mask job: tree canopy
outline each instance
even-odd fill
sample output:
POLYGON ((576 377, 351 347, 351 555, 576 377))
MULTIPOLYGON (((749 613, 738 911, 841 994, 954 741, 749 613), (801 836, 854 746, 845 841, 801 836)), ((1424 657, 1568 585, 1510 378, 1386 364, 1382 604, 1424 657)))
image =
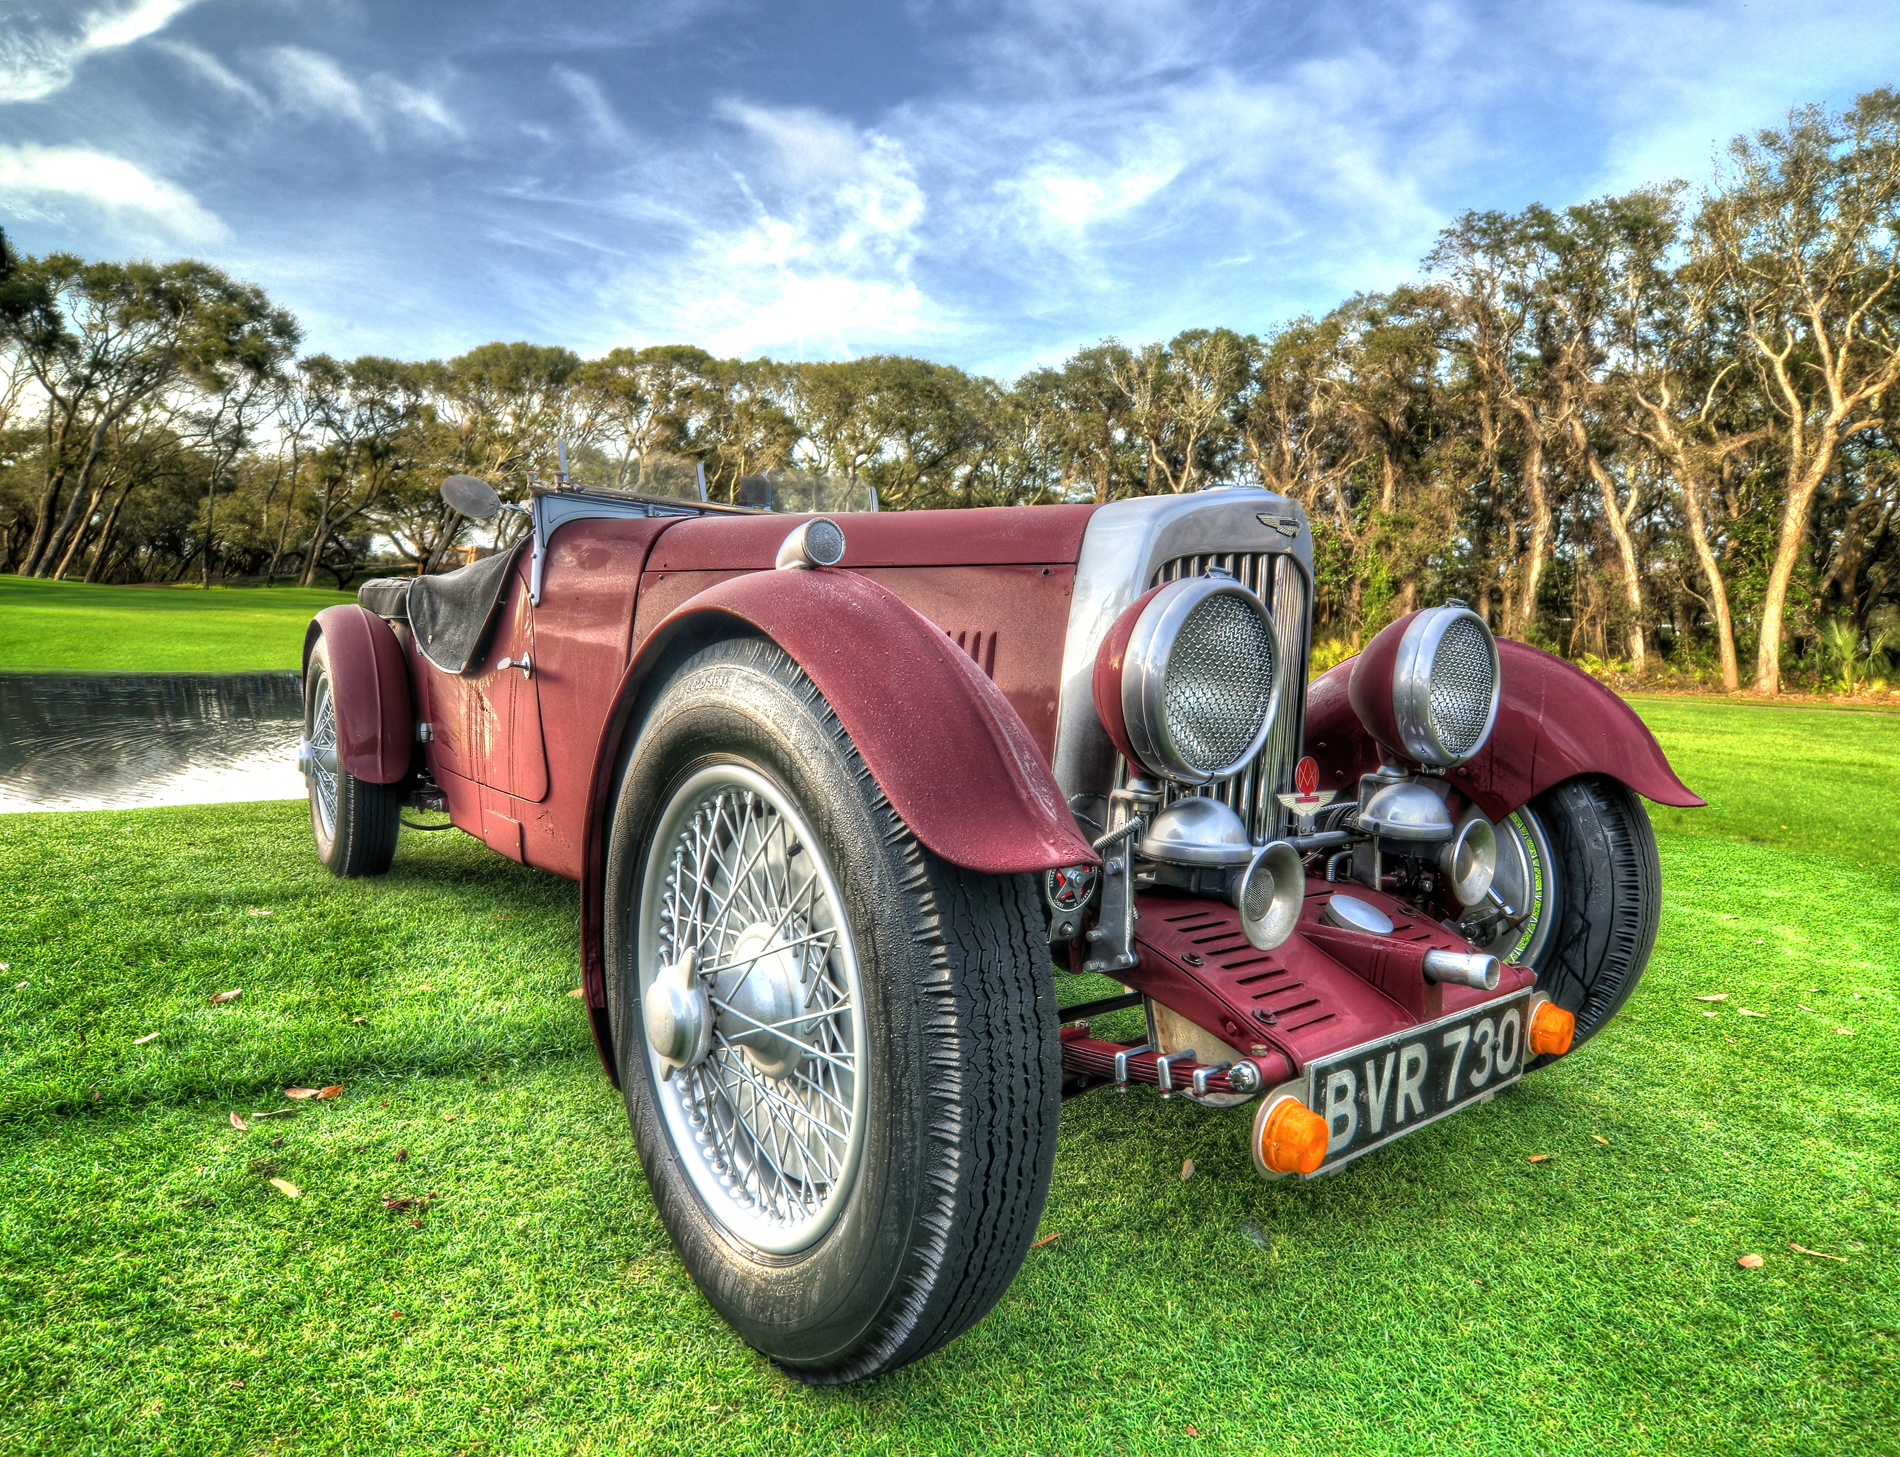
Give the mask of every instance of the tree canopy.
POLYGON ((558 345, 493 342, 443 362, 299 355, 298 322, 259 291, 197 261, 106 263, 0 252, 0 570, 101 581, 348 581, 376 560, 428 572, 459 562, 478 534, 435 495, 443 475, 472 473, 505 488, 551 470, 559 439, 579 480, 648 491, 701 473, 714 500, 734 500, 741 476, 778 466, 824 472, 874 487, 883 509, 1077 503, 1254 481, 1301 501, 1315 527, 1317 633, 1349 646, 1408 608, 1458 595, 1506 634, 1643 673, 1708 671, 1730 687, 1777 691, 1788 672, 1855 681, 1895 639, 1900 481, 1890 404, 1900 378, 1900 97, 1881 89, 1837 114, 1803 107, 1781 128, 1738 139, 1702 188, 1675 182, 1559 209, 1467 213, 1444 229, 1413 282, 1256 335, 1213 326, 1138 345, 1109 338, 1007 384, 904 355, 809 363, 718 358, 691 343, 619 348, 589 361, 558 345))

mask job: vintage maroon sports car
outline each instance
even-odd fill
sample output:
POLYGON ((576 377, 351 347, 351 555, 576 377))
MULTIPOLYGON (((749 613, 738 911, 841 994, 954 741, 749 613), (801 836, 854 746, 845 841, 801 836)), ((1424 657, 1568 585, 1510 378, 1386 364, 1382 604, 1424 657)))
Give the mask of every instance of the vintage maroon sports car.
MULTIPOLYGON (((809 1382, 854 1381, 916 1360, 971 1326, 1002 1295, 1032 1242, 1051 1172, 1061 1097, 1131 1083, 1210 1106, 1254 1105, 1249 1146, 1264 1177, 1310 1179, 1495 1092, 1592 1036, 1630 996, 1652 946, 1659 907, 1658 855, 1639 799, 1698 805, 1622 701, 1554 656, 1505 640, 1457 601, 1406 615, 1308 687, 1312 539, 1298 504, 1253 487, 1077 506, 804 516, 558 486, 532 489, 521 543, 446 576, 377 581, 317 616, 307 632, 305 767, 318 854, 340 876, 388 869, 405 805, 438 810, 504 856, 580 882, 583 991, 603 1064, 621 1089, 656 1205, 699 1289, 746 1340, 809 1382), (1088 1019, 1141 1006, 1147 1035, 1126 1042, 1093 1035, 1088 1019), (1064 973, 1106 975, 1122 992, 1062 1007, 1064 973)), ((458 476, 444 494, 473 516, 500 510, 492 490, 458 476)))

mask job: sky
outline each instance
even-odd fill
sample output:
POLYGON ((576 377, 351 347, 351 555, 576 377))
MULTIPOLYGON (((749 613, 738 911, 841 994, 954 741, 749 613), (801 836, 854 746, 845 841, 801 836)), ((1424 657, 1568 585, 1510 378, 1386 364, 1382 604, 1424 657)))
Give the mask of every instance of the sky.
POLYGON ((1798 104, 1844 105, 1869 88, 1900 84, 1900 13, 1891 0, 1506 3, 1356 0, 1326 6, 1177 0, 834 0, 454 0, 0 0, 0 221, 19 250, 105 258, 198 256, 259 285, 301 318, 310 351, 444 358, 491 339, 530 339, 596 355, 614 347, 689 341, 726 355, 819 359, 906 352, 1007 378, 1109 336, 1138 343, 1217 324, 1254 332, 1415 276, 1437 232, 1465 210, 1565 204, 1677 176, 1701 185, 1730 136, 1777 124, 1798 104))

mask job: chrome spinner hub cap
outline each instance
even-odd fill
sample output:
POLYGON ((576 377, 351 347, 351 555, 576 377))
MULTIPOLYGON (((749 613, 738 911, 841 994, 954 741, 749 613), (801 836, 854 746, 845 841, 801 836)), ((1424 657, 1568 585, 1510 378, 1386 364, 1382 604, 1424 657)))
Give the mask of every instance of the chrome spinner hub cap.
POLYGON ((710 1213, 733 1235, 766 1253, 791 1253, 811 1246, 834 1221, 858 1172, 864 1139, 865 1055, 859 970, 837 883, 807 824, 779 787, 746 765, 716 763, 680 784, 660 818, 643 881, 639 941, 642 1026, 662 1117, 682 1169, 710 1213))

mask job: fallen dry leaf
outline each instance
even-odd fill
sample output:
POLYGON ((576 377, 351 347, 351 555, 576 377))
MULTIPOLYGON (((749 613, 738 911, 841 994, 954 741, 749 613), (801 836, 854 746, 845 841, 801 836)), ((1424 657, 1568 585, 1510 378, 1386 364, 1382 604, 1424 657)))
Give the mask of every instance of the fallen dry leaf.
POLYGON ((1716 994, 1701 995, 1694 998, 1696 1000, 1706 1002, 1718 1002, 1727 1000, 1730 994, 1726 993, 1718 993, 1716 994))
POLYGON ((1847 1263, 1847 1257, 1829 1254, 1807 1248, 1797 1243, 1789 1242, 1790 1249, 1802 1254, 1843 1263, 1847 1263))
POLYGON ((1186 1159, 1182 1165, 1179 1177, 1184 1182, 1190 1179, 1195 1172, 1195 1165, 1193 1159, 1186 1159))
POLYGON ((1815 1009, 1809 1008, 1802 1004, 1796 1004, 1799 1010, 1810 1012, 1816 1011, 1815 1009))
POLYGON ((1716 1017, 1720 1015, 1720 1011, 1708 1011, 1701 1014, 1707 1017, 1716 1017))
POLYGON ((1749 1009, 1745 1007, 1737 1008, 1739 1015, 1749 1017, 1764 1018, 1767 1014, 1749 1009))
POLYGON ((1192 1437, 1198 1437, 1201 1435, 1196 1427, 1191 1425, 1184 1427, 1185 1435, 1192 1437))
POLYGON ((352 1024, 365 1024, 367 1020, 364 1016, 356 1016, 351 1019, 352 1024))
POLYGON ((253 907, 247 910, 247 914, 253 916, 265 916, 273 914, 273 910, 253 907))
POLYGON ((1838 1035, 1851 1036, 1855 1035, 1852 1030, 1844 1028, 1836 1028, 1835 1031, 1838 1035))
POLYGON ((454 1122, 457 1116, 453 1113, 448 1113, 443 1115, 443 1120, 446 1122, 454 1122))
POLYGON ((236 1111, 232 1111, 229 1116, 230 1125, 239 1131, 246 1132, 250 1131, 250 1126, 236 1111))
POLYGON ((22 980, 15 985, 15 991, 25 989, 30 984, 29 980, 22 980))
POLYGON ((286 1197, 293 1199, 300 1198, 302 1192, 297 1186, 285 1179, 274 1177, 269 1180, 270 1184, 286 1197))
POLYGON ((584 995, 584 988, 575 988, 567 994, 570 998, 582 998, 584 995))
POLYGON ((409 1150, 405 1147, 400 1147, 395 1154, 395 1161, 400 1162, 406 1161, 409 1156, 409 1150))
POLYGON ((1759 1254, 1750 1253, 1738 1258, 1736 1262, 1740 1267, 1749 1269, 1760 1268, 1764 1263, 1764 1257, 1759 1254))
POLYGON ((1609 1140, 1600 1135, 1591 1135, 1595 1140, 1601 1144, 1609 1147, 1609 1140))
POLYGON ((344 1089, 342 1084, 327 1086, 319 1090, 316 1095, 321 1100, 330 1100, 340 1096, 344 1089))
POLYGON ((142 1045, 155 1040, 162 1034, 158 1032, 154 1032, 145 1036, 135 1039, 132 1045, 142 1045))
POLYGON ((305 1100, 319 1096, 319 1089, 300 1087, 292 1087, 284 1089, 284 1095, 289 1098, 299 1100, 305 1100))
POLYGON ((382 1200, 384 1210, 394 1212, 405 1212, 422 1207, 425 1201, 418 1196, 400 1196, 392 1198, 387 1197, 382 1200))
POLYGON ((1527 1162, 1534 1163, 1540 1163, 1550 1161, 1551 1156, 1547 1154, 1534 1154, 1527 1157, 1527 1162))
POLYGON ((1057 1232, 1036 1241, 1032 1244, 1031 1248, 1037 1248, 1052 1242, 1060 1237, 1060 1232, 1057 1232))
POLYGON ((285 1118, 295 1116, 299 1110, 292 1108, 286 1108, 263 1112, 255 1112, 251 1115, 254 1120, 285 1118))
POLYGON ((215 1005, 231 1002, 241 997, 243 993, 241 987, 211 995, 209 999, 210 1004, 215 1005))
POLYGON ((431 992, 436 989, 430 984, 422 984, 418 989, 427 992, 431 992))

